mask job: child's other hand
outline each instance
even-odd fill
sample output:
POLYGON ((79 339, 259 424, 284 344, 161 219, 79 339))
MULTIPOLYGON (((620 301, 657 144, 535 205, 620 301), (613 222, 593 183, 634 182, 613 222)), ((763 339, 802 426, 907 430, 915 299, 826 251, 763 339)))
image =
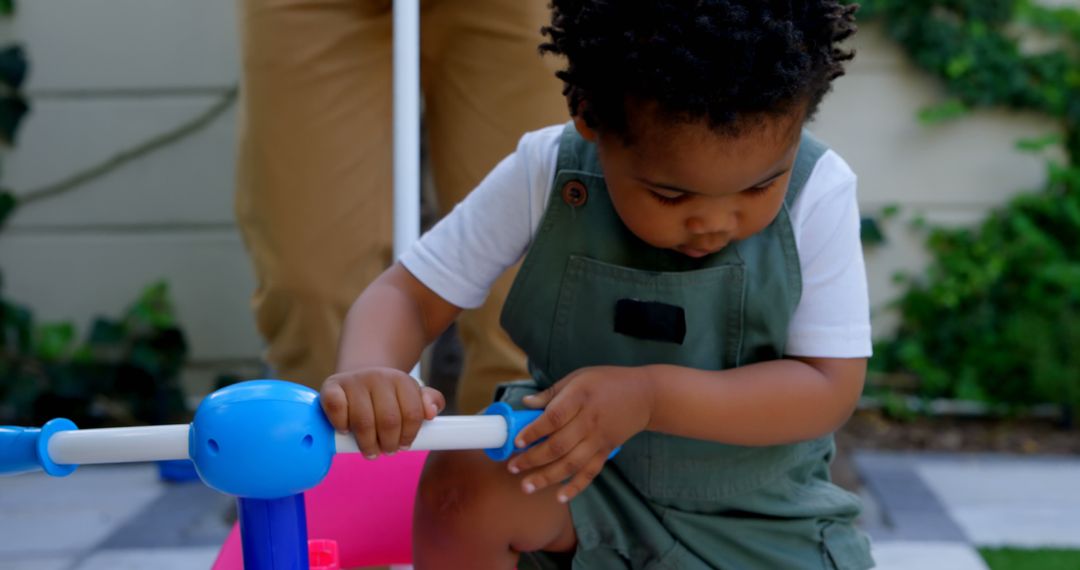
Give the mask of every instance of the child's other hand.
POLYGON ((323 409, 333 427, 340 432, 353 432, 360 450, 367 459, 374 459, 380 452, 390 454, 410 447, 423 421, 433 419, 445 406, 444 396, 433 388, 421 387, 411 376, 397 369, 372 367, 333 375, 323 383, 320 399, 323 409))
POLYGON ((543 438, 547 439, 509 461, 508 468, 513 474, 536 469, 523 478, 522 485, 526 494, 571 479, 558 493, 560 502, 567 502, 586 488, 600 472, 612 451, 648 425, 652 407, 652 383, 644 368, 604 366, 579 369, 540 394, 526 397, 523 403, 532 408, 547 407, 543 414, 520 432, 515 444, 519 449, 543 438))

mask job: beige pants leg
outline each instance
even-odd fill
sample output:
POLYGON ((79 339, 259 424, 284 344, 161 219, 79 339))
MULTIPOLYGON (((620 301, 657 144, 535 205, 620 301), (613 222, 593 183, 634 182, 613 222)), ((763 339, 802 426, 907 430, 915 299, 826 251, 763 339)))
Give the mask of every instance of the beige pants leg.
POLYGON ((343 314, 366 284, 375 278, 391 260, 391 90, 391 25, 389 1, 355 0, 239 0, 239 20, 244 73, 242 88, 244 114, 240 129, 236 215, 255 267, 257 282, 253 303, 257 326, 268 344, 267 358, 278 377, 317 387, 333 372, 343 314))
MULTIPOLYGON (((433 169, 442 214, 447 212, 482 180, 500 160, 513 151, 523 132, 569 120, 566 105, 553 67, 539 58, 540 27, 551 20, 546 0, 432 0, 425 8, 422 23, 422 72, 433 169)), ((516 270, 512 270, 499 279, 483 307, 463 314, 459 320, 459 329, 465 350, 465 361, 457 393, 457 409, 462 413, 474 413, 491 402, 496 383, 527 377, 524 355, 515 347, 499 324, 499 315, 516 270)))
MULTIPOLYGON (((279 377, 316 387, 333 372, 342 318, 353 299, 391 261, 391 22, 390 0, 238 0, 244 74, 236 214, 255 267, 258 287, 253 299, 257 327, 268 343, 267 358, 279 377)), ((559 83, 536 53, 540 26, 549 19, 544 0, 432 0, 422 2, 422 74, 434 172, 443 214, 467 194, 500 159, 512 151, 523 132, 567 119, 559 83)), ((524 376, 524 359, 501 330, 498 315, 512 276, 502 277, 484 308, 464 314, 459 325, 467 354, 459 394, 459 409, 470 413, 489 403, 495 383, 524 376)))

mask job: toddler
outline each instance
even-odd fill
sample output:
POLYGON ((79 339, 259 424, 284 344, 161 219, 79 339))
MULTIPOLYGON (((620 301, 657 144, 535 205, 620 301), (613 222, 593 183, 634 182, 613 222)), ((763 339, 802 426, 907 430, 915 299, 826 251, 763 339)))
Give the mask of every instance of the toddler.
POLYGON ((476 452, 431 453, 421 479, 415 515, 414 548, 416 568, 479 569, 572 563, 573 568, 865 569, 872 566, 867 539, 852 525, 860 509, 858 499, 829 482, 828 466, 835 449, 831 434, 849 417, 861 392, 870 345, 869 314, 853 173, 841 158, 803 129, 851 54, 836 45, 854 33, 853 8, 835 0, 556 0, 542 50, 565 58, 562 81, 572 121, 527 134, 472 194, 358 297, 347 317, 337 370, 323 385, 321 403, 336 429, 352 431, 367 457, 408 449, 422 421, 442 411, 443 397, 407 376, 423 349, 465 308, 480 306, 497 275, 524 259, 503 311, 502 325, 529 357, 532 379, 501 386, 495 399, 545 411, 514 443, 525 451, 500 464, 476 452))

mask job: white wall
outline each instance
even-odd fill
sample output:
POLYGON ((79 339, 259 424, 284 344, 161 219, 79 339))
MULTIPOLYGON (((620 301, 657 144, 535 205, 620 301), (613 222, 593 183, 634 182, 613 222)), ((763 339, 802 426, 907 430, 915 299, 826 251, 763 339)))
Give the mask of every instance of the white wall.
MULTIPOLYGON (((261 344, 253 328, 248 301, 253 282, 248 261, 232 220, 234 110, 197 134, 62 197, 20 210, 0 240, 0 262, 8 294, 32 306, 41 318, 86 321, 95 313, 117 314, 149 280, 168 279, 197 362, 257 358, 261 344)), ((237 82, 233 3, 224 0, 34 0, 20 2, 13 33, 25 41, 33 66, 28 89, 34 104, 16 149, 3 158, 4 185, 20 190, 44 185, 200 114, 237 82)), ((868 252, 873 305, 880 307, 896 293, 889 278, 898 269, 918 269, 925 261, 917 236, 907 231, 904 221, 917 212, 939 223, 971 223, 1017 190, 1037 186, 1043 175, 1042 160, 1012 151, 1016 138, 1041 135, 1053 128, 1048 120, 991 111, 945 125, 926 129, 915 122, 916 110, 943 97, 933 82, 912 68, 873 26, 865 26, 855 43, 860 55, 825 103, 814 130, 847 158, 860 176, 862 208, 872 213, 889 204, 900 204, 907 215, 886 225, 889 245, 868 252)), ((878 316, 879 332, 888 329, 889 319, 878 316)))
MULTIPOLYGON (((146 283, 163 277, 169 282, 196 360, 204 361, 256 357, 260 348, 247 305, 253 284, 249 264, 232 220, 234 110, 229 111, 202 131, 60 197, 36 203, 18 211, 0 240, 0 264, 8 294, 30 305, 42 319, 75 319, 84 323, 97 313, 118 314, 146 283)), ((220 0, 35 0, 20 3, 10 34, 25 43, 32 67, 27 88, 33 104, 15 149, 2 159, 4 184, 18 191, 49 184, 187 121, 214 104, 238 81, 233 2, 220 0)))

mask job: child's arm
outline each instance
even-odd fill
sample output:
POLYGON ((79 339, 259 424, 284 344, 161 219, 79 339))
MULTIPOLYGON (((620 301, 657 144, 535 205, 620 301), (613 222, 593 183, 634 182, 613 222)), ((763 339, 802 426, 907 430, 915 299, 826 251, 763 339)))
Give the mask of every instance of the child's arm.
POLYGON ((442 395, 434 389, 421 387, 408 373, 418 360, 423 349, 449 326, 461 309, 444 300, 421 283, 400 264, 395 264, 376 279, 355 301, 345 319, 339 350, 337 373, 326 380, 321 391, 322 406, 333 426, 340 431, 354 431, 361 453, 370 458, 381 452, 392 453, 411 445, 423 419, 432 419, 445 405, 442 395))
POLYGON ((635 367, 596 367, 579 370, 527 402, 531 406, 547 406, 546 413, 521 432, 518 443, 526 446, 545 436, 549 439, 509 463, 513 472, 541 468, 524 481, 525 490, 537 489, 574 477, 559 495, 569 499, 585 488, 602 467, 608 453, 642 429, 737 445, 758 446, 782 444, 819 437, 837 429, 852 413, 862 389, 867 359, 813 358, 795 357, 721 371, 706 371, 670 365, 635 367))
POLYGON ((760 363, 720 372, 710 372, 670 366, 648 367, 654 383, 664 386, 656 390, 648 429, 671 434, 749 446, 774 445, 812 439, 835 431, 850 417, 862 391, 866 368, 866 358, 812 358, 798 357, 760 363))

